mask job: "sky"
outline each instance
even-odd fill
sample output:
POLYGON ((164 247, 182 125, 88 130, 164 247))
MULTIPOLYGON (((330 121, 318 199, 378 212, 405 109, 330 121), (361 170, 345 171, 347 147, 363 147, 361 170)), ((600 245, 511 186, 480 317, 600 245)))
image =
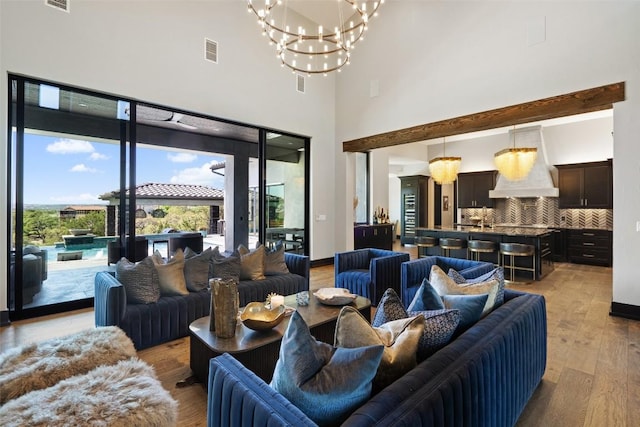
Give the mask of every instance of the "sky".
MULTIPOLYGON (((25 134, 24 171, 24 204, 107 204, 97 196, 119 189, 119 143, 98 141, 71 139, 31 134, 25 134)), ((137 145, 137 184, 149 183, 172 183, 205 185, 224 190, 224 178, 211 172, 209 165, 225 160, 223 156, 207 153, 179 151, 162 147, 137 145)))

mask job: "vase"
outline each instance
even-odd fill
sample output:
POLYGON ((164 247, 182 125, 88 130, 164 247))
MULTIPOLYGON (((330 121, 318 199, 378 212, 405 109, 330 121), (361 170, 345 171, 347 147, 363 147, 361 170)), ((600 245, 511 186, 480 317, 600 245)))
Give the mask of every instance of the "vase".
POLYGON ((237 281, 230 279, 214 278, 209 281, 211 290, 212 302, 210 317, 210 329, 215 331, 217 337, 222 338, 231 338, 235 336, 239 303, 239 296, 237 288, 237 281))

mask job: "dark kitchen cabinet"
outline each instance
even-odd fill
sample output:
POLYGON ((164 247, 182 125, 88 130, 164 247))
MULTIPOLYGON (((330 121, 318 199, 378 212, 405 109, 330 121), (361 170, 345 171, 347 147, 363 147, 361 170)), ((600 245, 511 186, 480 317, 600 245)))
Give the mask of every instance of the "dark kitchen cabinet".
POLYGON ((490 208, 494 207, 493 199, 489 198, 489 191, 494 189, 496 181, 496 171, 486 171, 484 172, 476 172, 459 174, 457 179, 458 191, 458 207, 462 208, 481 207, 486 207, 490 208))
POLYGON ((401 245, 410 244, 414 244, 416 227, 426 227, 428 218, 427 214, 428 208, 428 176, 420 175, 412 176, 400 177, 401 185, 401 245))
POLYGON ((559 208, 578 208, 609 209, 613 207, 612 166, 612 160, 608 161, 565 165, 557 165, 558 170, 559 202, 559 208))
POLYGON ((611 266, 612 260, 612 234, 610 230, 594 229, 570 229, 568 232, 568 258, 570 262, 581 264, 593 264, 598 265, 611 266))
POLYGON ((393 234, 393 228, 392 224, 380 224, 376 225, 359 225, 354 227, 354 249, 373 248, 392 250, 394 237, 393 234))

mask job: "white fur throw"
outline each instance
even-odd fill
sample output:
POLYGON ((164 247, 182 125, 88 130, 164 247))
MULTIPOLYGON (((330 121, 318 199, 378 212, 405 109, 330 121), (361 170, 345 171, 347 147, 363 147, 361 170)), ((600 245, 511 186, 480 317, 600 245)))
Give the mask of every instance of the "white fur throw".
POLYGON ((101 366, 86 374, 72 377, 46 389, 33 391, 11 401, 0 407, 0 424, 4 426, 107 426, 111 427, 156 426, 175 426, 177 418, 177 403, 155 377, 153 369, 142 361, 135 358, 118 362, 116 365, 101 366))
POLYGON ((34 390, 42 389, 55 385, 60 381, 73 376, 86 373, 100 365, 110 365, 135 356, 136 352, 132 342, 121 329, 113 326, 91 329, 61 338, 48 340, 22 347, 14 348, 0 354, 0 405, 34 390))

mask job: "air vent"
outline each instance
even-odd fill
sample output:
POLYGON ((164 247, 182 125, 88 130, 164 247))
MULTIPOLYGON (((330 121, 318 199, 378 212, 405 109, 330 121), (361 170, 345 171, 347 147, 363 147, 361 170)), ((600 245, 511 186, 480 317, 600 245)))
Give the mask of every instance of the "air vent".
POLYGON ((205 59, 212 62, 217 64, 218 62, 218 43, 215 41, 205 38, 205 59))
POLYGON ((69 12, 69 6, 70 0, 45 0, 45 4, 51 7, 67 12, 69 12))
POLYGON ((301 93, 305 93, 305 77, 299 74, 296 74, 296 87, 297 91, 301 93))

